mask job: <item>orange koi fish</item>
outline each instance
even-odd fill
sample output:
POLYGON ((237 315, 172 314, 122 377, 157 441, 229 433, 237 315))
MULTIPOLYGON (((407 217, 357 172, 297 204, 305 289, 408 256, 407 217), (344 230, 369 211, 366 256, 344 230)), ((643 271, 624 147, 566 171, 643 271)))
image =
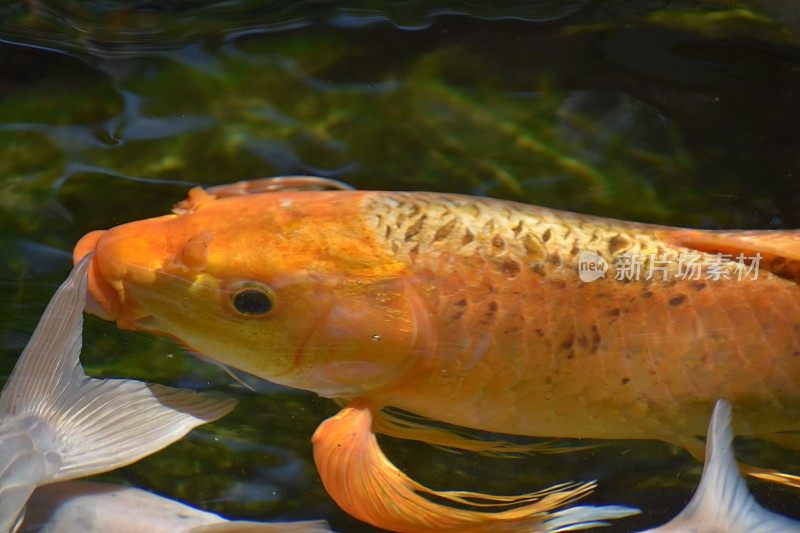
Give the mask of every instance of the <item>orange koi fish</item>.
MULTIPOLYGON (((772 438, 779 432, 800 430, 800 231, 703 231, 624 222, 491 199, 448 194, 313 189, 330 183, 314 178, 282 178, 192 190, 171 214, 90 233, 76 245, 75 258, 95 250, 89 277, 95 312, 124 328, 170 335, 204 356, 275 382, 351 402, 340 414, 324 423, 314 436, 315 456, 325 487, 346 511, 379 526, 402 531, 511 531, 520 526, 546 528, 554 509, 591 489, 590 485, 573 485, 513 498, 429 491, 404 476, 379 452, 372 431, 487 453, 525 451, 526 447, 503 442, 489 443, 382 411, 388 406, 457 426, 524 436, 606 439, 656 439, 678 444, 702 461, 708 412, 719 397, 732 402, 736 433, 772 438), (488 505, 527 502, 525 506, 497 513, 459 510, 423 499, 420 492, 488 505)), ((799 484, 796 476, 749 467, 750 474, 789 484, 799 484)))

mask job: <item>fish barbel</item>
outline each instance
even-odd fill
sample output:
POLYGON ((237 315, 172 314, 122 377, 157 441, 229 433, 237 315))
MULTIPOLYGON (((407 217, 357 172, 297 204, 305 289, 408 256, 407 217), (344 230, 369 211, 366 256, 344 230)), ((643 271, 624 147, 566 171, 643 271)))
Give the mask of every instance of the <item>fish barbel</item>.
MULTIPOLYGON (((762 436, 800 428, 800 231, 703 231, 619 221, 485 198, 433 193, 285 190, 262 181, 192 191, 172 214, 87 234, 75 248, 75 257, 95 249, 89 284, 96 312, 123 327, 171 335, 202 355, 272 381, 339 399, 364 399, 374 414, 386 405, 467 428, 530 436, 608 439, 657 439, 678 444, 701 460, 708 412, 718 397, 733 403, 735 433, 762 436), (579 265, 589 255, 599 274, 582 280, 579 265), (690 263, 704 268, 687 275, 690 263)), ((374 427, 390 434, 474 449, 464 440, 381 416, 374 427)), ((773 480, 796 482, 792 475, 773 480)))

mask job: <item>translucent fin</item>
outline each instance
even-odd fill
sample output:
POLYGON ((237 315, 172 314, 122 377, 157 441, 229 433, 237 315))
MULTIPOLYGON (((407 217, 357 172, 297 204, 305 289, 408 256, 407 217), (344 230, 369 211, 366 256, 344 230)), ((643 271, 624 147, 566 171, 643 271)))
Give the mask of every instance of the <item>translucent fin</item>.
POLYGON ((189 533, 298 533, 330 533, 331 531, 324 521, 272 522, 274 523, 235 521, 230 521, 193 528, 189 530, 189 533))
POLYGON ((470 451, 489 456, 513 458, 528 453, 551 454, 567 453, 585 450, 598 447, 596 445, 576 447, 559 446, 549 442, 520 444, 508 441, 490 440, 483 440, 468 433, 436 426, 432 421, 422 417, 403 416, 385 410, 376 414, 373 428, 375 432, 402 439, 422 441, 432 445, 450 450, 454 449, 470 451))
POLYGON ((605 506, 601 507, 591 506, 576 506, 550 513, 550 517, 545 522, 545 530, 549 532, 561 532, 581 530, 610 525, 609 520, 617 519, 635 515, 641 512, 637 509, 621 506, 605 506))
POLYGON ((740 468, 742 472, 752 477, 766 481, 794 488, 800 488, 800 476, 786 473, 775 470, 762 468, 749 465, 741 464, 740 468))
POLYGON ((800 532, 800 524, 783 516, 769 511, 760 506, 750 494, 733 455, 730 404, 723 400, 719 400, 716 405, 709 426, 704 471, 697 491, 685 509, 669 523, 649 531, 660 532, 734 532, 763 533, 800 532))
POLYGON ((57 451, 59 443, 54 434, 42 420, 34 416, 29 415, 0 421, 0 531, 13 531, 22 517, 22 512, 33 490, 40 484, 53 477, 61 465, 61 458, 57 451))
MULTIPOLYGON (((739 463, 739 468, 742 473, 755 478, 793 488, 800 488, 800 476, 781 472, 776 470, 763 468, 745 464, 739 463)), ((692 437, 680 437, 673 439, 673 443, 683 448, 698 461, 704 461, 704 458, 707 453, 707 446, 700 439, 692 437)))
POLYGON ((550 512, 589 493, 595 487, 594 482, 563 484, 539 492, 512 496, 496 496, 470 492, 432 490, 410 479, 393 465, 383 454, 372 431, 372 414, 366 403, 356 400, 337 414, 323 422, 313 436, 314 456, 322 481, 328 492, 343 509, 359 519, 379 527, 395 531, 434 532, 476 532, 563 531, 565 527, 635 514, 637 510, 619 507, 607 508, 582 507, 580 511, 571 512, 567 509, 557 516, 550 512), (453 505, 507 509, 493 511, 480 511, 458 508, 453 505), (440 499, 445 503, 436 503, 422 495, 440 499), (558 520, 554 525, 547 525, 550 519, 558 520))
POLYGON ((283 522, 275 523, 244 521, 229 521, 218 515, 191 507, 178 501, 136 488, 81 480, 77 481, 51 484, 37 489, 30 500, 28 513, 22 525, 22 532, 46 531, 52 533, 61 532, 104 533, 122 530, 155 533, 218 532, 330 532, 324 522, 283 522))
POLYGON ((31 415, 40 418, 59 441, 58 451, 62 464, 51 480, 64 480, 111 470, 134 462, 176 441, 197 425, 217 419, 231 410, 236 402, 229 399, 130 380, 118 379, 101 380, 88 378, 80 365, 82 315, 86 292, 88 257, 79 262, 51 300, 30 341, 23 352, 0 397, 0 419, 31 415))
POLYGON ((740 253, 745 260, 760 255, 758 266, 760 270, 768 271, 779 276, 800 282, 800 230, 726 231, 678 230, 665 230, 662 235, 665 241, 707 253, 716 254, 730 254, 734 262, 740 253))
POLYGON ((283 176, 244 181, 220 185, 207 188, 194 187, 189 192, 186 199, 177 203, 172 210, 176 214, 182 214, 190 212, 202 205, 215 199, 237 196, 251 195, 274 192, 289 191, 338 190, 352 190, 353 188, 347 184, 334 179, 310 176, 283 176))
POLYGON ((343 182, 328 178, 309 176, 280 176, 232 183, 206 188, 207 192, 218 198, 233 196, 260 194, 270 192, 316 190, 353 190, 351 186, 343 182))
POLYGON ((223 363, 214 359, 206 357, 198 352, 188 349, 185 350, 195 357, 205 362, 218 367, 237 383, 246 389, 255 393, 255 389, 243 379, 238 371, 223 363))

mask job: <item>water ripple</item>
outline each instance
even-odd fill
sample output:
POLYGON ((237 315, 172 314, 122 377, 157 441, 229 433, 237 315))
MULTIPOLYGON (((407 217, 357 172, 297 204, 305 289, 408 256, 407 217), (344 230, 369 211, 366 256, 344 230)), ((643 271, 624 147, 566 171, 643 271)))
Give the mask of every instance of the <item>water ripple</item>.
POLYGON ((81 2, 67 0, 48 2, 36 0, 29 2, 10 3, 0 8, 0 34, 6 40, 25 45, 96 57, 129 57, 174 50, 190 42, 253 30, 273 32, 318 25, 346 28, 356 28, 385 23, 407 31, 428 28, 440 17, 455 16, 489 20, 516 20, 528 22, 549 22, 573 15, 590 4, 590 0, 534 0, 523 3, 509 1, 486 3, 477 3, 464 0, 451 0, 434 7, 424 0, 408 0, 396 2, 369 2, 354 0, 339 3, 312 1, 303 2, 239 0, 220 2, 184 2, 180 4, 138 1, 116 2, 98 0, 81 2))

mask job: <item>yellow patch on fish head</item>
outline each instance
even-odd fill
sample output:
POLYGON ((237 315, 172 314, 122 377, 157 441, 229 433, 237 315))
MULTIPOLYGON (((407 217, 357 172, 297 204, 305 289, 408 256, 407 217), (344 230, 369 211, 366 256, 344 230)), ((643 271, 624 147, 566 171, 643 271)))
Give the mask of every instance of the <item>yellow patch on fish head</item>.
POLYGON ((406 274, 406 266, 390 258, 363 222, 360 209, 363 192, 282 192, 203 201, 180 214, 139 221, 85 236, 74 250, 76 259, 94 249, 90 291, 102 317, 115 319, 121 328, 146 330, 172 336, 204 356, 279 383, 315 391, 326 396, 356 396, 387 387, 403 379, 405 373, 430 342, 427 313, 406 274))

